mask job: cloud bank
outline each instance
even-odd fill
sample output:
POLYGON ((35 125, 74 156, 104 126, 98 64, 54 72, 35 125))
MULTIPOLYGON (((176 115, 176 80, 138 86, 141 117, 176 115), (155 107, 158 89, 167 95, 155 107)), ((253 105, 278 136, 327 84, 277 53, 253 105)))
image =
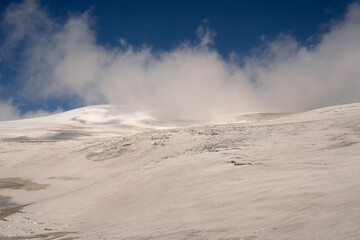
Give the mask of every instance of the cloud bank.
MULTIPOLYGON (((21 52, 20 68, 18 77, 24 86, 18 93, 24 101, 45 101, 49 99, 60 98, 78 99, 85 105, 104 103, 127 105, 157 110, 171 118, 194 119, 210 119, 229 114, 253 111, 302 111, 326 106, 360 101, 360 5, 355 3, 349 6, 342 20, 333 23, 328 32, 318 37, 318 44, 311 46, 301 46, 295 39, 288 35, 280 34, 276 40, 267 42, 252 55, 241 60, 241 64, 235 60, 236 56, 226 60, 216 50, 213 45, 215 34, 204 26, 200 26, 196 33, 198 37, 198 43, 184 42, 174 49, 155 53, 148 45, 137 48, 121 40, 118 46, 109 47, 103 46, 97 42, 90 12, 69 17, 66 22, 58 22, 49 17, 46 10, 35 0, 27 0, 22 3, 9 5, 4 14, 2 22, 5 39, 1 48, 2 58, 10 60, 14 51, 21 52)), ((9 116, 14 113, 10 111, 9 116)))

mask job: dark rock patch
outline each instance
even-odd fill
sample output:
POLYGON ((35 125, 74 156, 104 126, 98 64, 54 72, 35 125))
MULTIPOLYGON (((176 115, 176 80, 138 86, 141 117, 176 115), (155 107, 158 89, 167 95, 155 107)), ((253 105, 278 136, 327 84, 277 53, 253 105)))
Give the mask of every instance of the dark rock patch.
POLYGON ((240 166, 249 165, 253 165, 253 163, 247 162, 238 162, 231 160, 232 161, 227 161, 227 163, 230 163, 234 165, 235 166, 240 166))

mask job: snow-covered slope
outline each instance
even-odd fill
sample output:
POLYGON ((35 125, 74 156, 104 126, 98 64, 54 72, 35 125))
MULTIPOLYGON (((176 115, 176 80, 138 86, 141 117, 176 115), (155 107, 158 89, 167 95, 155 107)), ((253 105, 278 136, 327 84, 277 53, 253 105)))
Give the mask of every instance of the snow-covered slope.
POLYGON ((37 123, 46 123, 44 124, 52 123, 65 124, 78 123, 90 125, 109 125, 122 124, 133 125, 138 124, 144 121, 154 120, 146 111, 138 109, 134 109, 123 106, 109 105, 96 105, 94 106, 84 107, 48 116, 30 119, 19 120, 15 122, 26 124, 37 123))
POLYGON ((121 106, 111 105, 96 105, 72 110, 48 116, 29 119, 18 120, 14 121, 1 122, 0 127, 3 137, 6 136, 9 138, 16 137, 20 140, 28 140, 39 141, 52 139, 56 141, 58 136, 63 140, 76 137, 87 136, 91 136, 95 137, 100 134, 117 135, 119 130, 123 133, 125 132, 130 133, 147 130, 164 129, 175 127, 184 123, 160 120, 155 117, 153 112, 121 106))
POLYGON ((158 119, 147 112, 105 105, 88 107, 42 118, 5 122, 0 123, 0 239, 73 239, 273 239, 357 239, 360 234, 360 109, 360 103, 330 107, 297 114, 248 114, 229 117, 219 124, 183 126, 158 119), (164 126, 171 126, 176 128, 158 129, 164 126))

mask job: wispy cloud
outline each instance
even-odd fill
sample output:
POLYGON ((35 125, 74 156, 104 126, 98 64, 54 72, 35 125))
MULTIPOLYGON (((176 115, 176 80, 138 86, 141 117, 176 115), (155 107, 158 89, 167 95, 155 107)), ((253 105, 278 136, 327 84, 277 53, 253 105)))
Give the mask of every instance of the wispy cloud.
POLYGON ((12 100, 8 100, 6 101, 0 101, 0 121, 5 121, 9 120, 22 119, 40 117, 49 115, 59 113, 63 111, 61 108, 59 108, 51 112, 43 110, 31 111, 25 112, 27 113, 22 114, 16 104, 14 104, 12 100))
POLYGON ((322 35, 317 45, 309 47, 300 45, 292 36, 280 34, 277 40, 267 42, 265 47, 254 51, 253 55, 243 59, 241 65, 234 60, 226 60, 213 48, 215 34, 204 26, 199 27, 196 34, 200 38, 197 43, 186 42, 169 51, 155 52, 145 46, 137 48, 122 40, 119 45, 111 48, 100 45, 96 39, 96 34, 92 26, 91 14, 87 12, 78 16, 72 16, 64 23, 57 22, 49 17, 45 9, 36 0, 28 0, 18 4, 13 4, 4 12, 3 25, 6 36, 1 52, 6 56, 11 54, 3 49, 19 48, 20 42, 25 46, 21 50, 22 61, 19 76, 25 86, 20 91, 25 99, 45 100, 53 98, 78 98, 85 104, 103 103, 132 105, 159 110, 171 117, 206 119, 221 115, 247 111, 300 111, 330 105, 360 101, 360 5, 351 4, 343 20, 332 24, 330 31, 322 35))

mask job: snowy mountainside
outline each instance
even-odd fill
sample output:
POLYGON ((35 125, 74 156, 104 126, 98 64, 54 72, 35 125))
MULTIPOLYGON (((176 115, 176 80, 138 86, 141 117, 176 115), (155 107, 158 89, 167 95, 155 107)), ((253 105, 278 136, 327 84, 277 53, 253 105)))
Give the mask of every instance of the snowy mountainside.
POLYGON ((61 140, 70 139, 75 137, 92 136, 96 137, 99 133, 113 135, 115 127, 118 131, 132 133, 138 131, 169 128, 149 114, 151 113, 144 110, 131 108, 122 106, 110 105, 96 105, 76 109, 48 116, 12 121, 1 122, 0 127, 4 135, 8 134, 8 137, 17 136, 21 140, 51 140, 49 139, 57 140, 58 136, 61 140))
POLYGON ((170 128, 160 128, 171 125, 163 119, 157 119, 146 113, 138 114, 109 106, 92 106, 42 118, 4 122, 0 122, 0 239, 150 239, 154 240, 171 239, 357 239, 360 234, 360 144, 360 103, 334 106, 297 114, 261 113, 233 115, 215 124, 175 125, 170 128))

